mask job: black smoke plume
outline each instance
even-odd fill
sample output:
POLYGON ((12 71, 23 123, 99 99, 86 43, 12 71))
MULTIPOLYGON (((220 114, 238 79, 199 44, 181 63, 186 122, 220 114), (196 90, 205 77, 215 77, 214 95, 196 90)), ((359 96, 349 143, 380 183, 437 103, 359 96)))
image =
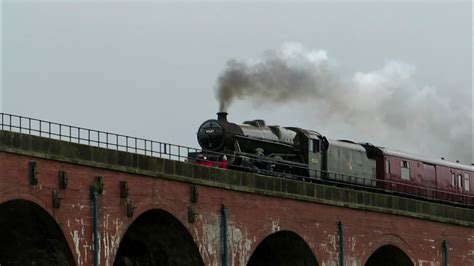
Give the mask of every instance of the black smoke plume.
MULTIPOLYGON (((364 136, 364 140, 381 139, 386 143, 374 143, 383 146, 387 146, 423 154, 432 157, 445 157, 453 161, 458 159, 467 164, 473 163, 473 134, 472 129, 474 121, 470 99, 449 99, 446 95, 442 96, 436 88, 431 86, 420 86, 414 78, 415 67, 395 61, 387 62, 381 69, 365 72, 358 72, 349 77, 341 77, 337 68, 332 65, 325 51, 317 51, 307 50, 299 43, 287 43, 279 49, 265 52, 261 59, 248 62, 234 60, 229 60, 224 70, 218 78, 216 88, 216 96, 220 104, 220 111, 226 111, 237 99, 271 105, 297 101, 308 105, 320 119, 324 118, 328 127, 339 128, 342 122, 351 129, 354 136, 364 136)), ((316 128, 322 132, 329 130, 316 128)), ((314 117, 312 113, 309 117, 314 117)))

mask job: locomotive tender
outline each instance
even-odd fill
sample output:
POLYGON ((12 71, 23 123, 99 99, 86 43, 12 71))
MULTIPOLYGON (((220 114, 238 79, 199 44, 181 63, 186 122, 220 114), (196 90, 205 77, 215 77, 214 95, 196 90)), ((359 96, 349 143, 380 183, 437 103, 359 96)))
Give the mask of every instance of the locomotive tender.
POLYGON ((276 175, 287 174, 312 180, 331 180, 362 187, 378 187, 388 191, 463 203, 469 205, 474 205, 474 167, 440 160, 433 160, 399 152, 367 143, 356 143, 345 140, 330 140, 316 131, 293 127, 267 126, 263 120, 246 121, 242 124, 231 123, 227 119, 227 112, 218 112, 218 118, 205 121, 198 129, 197 138, 203 152, 188 154, 192 161, 201 164, 225 168, 242 169, 276 175))

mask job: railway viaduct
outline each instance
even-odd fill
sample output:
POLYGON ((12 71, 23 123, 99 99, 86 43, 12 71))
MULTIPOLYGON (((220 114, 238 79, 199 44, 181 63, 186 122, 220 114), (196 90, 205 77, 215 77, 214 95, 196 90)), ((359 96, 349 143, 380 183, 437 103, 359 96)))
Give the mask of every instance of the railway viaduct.
POLYGON ((322 265, 474 265, 474 210, 395 196, 240 172, 204 167, 162 157, 171 156, 171 147, 160 151, 160 156, 153 156, 101 145, 90 145, 90 131, 88 143, 72 143, 71 137, 59 140, 47 135, 13 130, 11 126, 0 131, 0 265, 322 265))

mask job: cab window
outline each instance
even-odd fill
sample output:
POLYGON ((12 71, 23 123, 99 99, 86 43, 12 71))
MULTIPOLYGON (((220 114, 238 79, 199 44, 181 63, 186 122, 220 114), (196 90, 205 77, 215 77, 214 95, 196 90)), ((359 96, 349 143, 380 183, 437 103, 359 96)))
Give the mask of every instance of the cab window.
POLYGON ((309 146, 310 151, 316 153, 320 151, 319 146, 319 140, 315 139, 310 139, 309 146))

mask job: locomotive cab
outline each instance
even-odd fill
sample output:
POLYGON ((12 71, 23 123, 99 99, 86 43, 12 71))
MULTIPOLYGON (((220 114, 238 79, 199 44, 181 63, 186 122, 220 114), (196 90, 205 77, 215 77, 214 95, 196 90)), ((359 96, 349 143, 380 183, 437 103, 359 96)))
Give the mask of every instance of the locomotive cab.
POLYGON ((304 164, 305 162, 308 166, 308 171, 307 176, 318 179, 322 178, 323 154, 327 147, 328 142, 325 137, 316 131, 303 129, 299 128, 287 128, 297 132, 297 136, 295 139, 295 143, 298 147, 303 157, 302 159, 304 164))

